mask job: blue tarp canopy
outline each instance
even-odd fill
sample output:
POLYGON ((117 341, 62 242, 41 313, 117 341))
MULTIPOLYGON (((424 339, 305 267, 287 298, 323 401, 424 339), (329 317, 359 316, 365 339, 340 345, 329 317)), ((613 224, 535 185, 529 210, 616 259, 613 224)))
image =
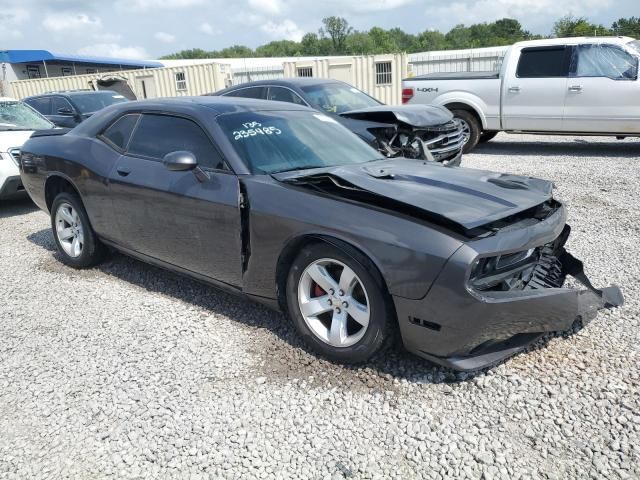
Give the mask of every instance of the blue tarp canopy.
POLYGON ((162 63, 154 61, 138 60, 120 58, 84 56, 51 53, 45 50, 5 50, 0 52, 0 62, 13 63, 27 63, 56 61, 89 64, 116 65, 125 67, 152 68, 163 67, 162 63))

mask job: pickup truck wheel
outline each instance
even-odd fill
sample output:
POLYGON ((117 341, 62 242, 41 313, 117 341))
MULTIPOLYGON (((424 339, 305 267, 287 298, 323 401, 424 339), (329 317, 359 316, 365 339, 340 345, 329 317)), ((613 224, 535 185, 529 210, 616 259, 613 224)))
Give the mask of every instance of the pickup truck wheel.
POLYGON ((452 110, 452 113, 457 120, 460 121, 463 129, 464 143, 463 152, 466 153, 470 152, 479 143, 481 132, 481 127, 475 116, 470 112, 466 110, 452 110))
POLYGON ((286 293, 288 312, 297 331, 310 348, 331 360, 343 363, 359 363, 367 360, 390 344, 393 337, 395 318, 390 309, 390 299, 379 275, 370 261, 355 251, 356 258, 329 244, 312 244, 302 249, 292 265, 287 278, 286 293))
POLYGON ((479 142, 480 143, 485 143, 489 141, 495 137, 498 133, 499 132, 484 132, 480 135, 479 142))
POLYGON ((62 262, 74 268, 87 268, 95 265, 103 259, 107 249, 98 239, 90 224, 88 217, 81 200, 77 195, 66 192, 56 195, 51 208, 51 221, 54 239, 62 262))

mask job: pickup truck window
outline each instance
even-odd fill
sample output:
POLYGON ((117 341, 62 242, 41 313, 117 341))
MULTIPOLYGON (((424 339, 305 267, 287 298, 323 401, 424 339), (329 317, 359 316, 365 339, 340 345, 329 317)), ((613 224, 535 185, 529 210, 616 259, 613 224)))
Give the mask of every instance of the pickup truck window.
POLYGON ((637 79, 638 69, 638 60, 627 52, 617 46, 601 44, 584 44, 576 47, 574 55, 575 72, 574 77, 604 77, 616 80, 633 80, 637 79))
POLYGON ((549 78, 564 77, 568 76, 569 66, 567 51, 566 46, 552 47, 535 47, 522 49, 518 63, 516 76, 520 78, 549 78))

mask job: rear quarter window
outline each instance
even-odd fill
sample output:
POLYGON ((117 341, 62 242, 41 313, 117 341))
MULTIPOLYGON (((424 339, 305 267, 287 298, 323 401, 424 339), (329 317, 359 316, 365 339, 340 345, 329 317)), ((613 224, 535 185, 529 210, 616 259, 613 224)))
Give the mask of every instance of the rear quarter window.
POLYGON ((139 114, 128 114, 119 118, 104 131, 101 136, 114 146, 121 150, 125 150, 136 124, 139 118, 139 114))

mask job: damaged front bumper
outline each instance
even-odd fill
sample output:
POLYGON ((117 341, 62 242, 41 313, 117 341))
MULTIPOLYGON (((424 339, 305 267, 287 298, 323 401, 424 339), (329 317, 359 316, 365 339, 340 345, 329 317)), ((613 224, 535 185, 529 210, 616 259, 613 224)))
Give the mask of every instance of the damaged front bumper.
POLYGON ((546 333, 564 331, 570 328, 577 319, 590 320, 598 310, 623 305, 623 297, 619 287, 613 286, 599 290, 594 287, 584 273, 582 263, 563 249, 568 234, 565 208, 561 207, 549 218, 538 223, 527 222, 523 225, 515 225, 492 236, 467 243, 452 256, 425 297, 417 301, 395 296, 394 300, 404 343, 408 350, 433 362, 456 370, 469 371, 489 366, 522 350, 546 333), (509 290, 477 290, 471 285, 470 278, 479 258, 509 256, 516 252, 532 250, 543 246, 553 246, 554 266, 549 266, 548 257, 540 258, 535 273, 525 285, 509 290), (566 288, 562 286, 567 275, 572 276, 586 288, 580 289, 566 288), (546 280, 539 272, 547 272, 550 280, 546 280))

